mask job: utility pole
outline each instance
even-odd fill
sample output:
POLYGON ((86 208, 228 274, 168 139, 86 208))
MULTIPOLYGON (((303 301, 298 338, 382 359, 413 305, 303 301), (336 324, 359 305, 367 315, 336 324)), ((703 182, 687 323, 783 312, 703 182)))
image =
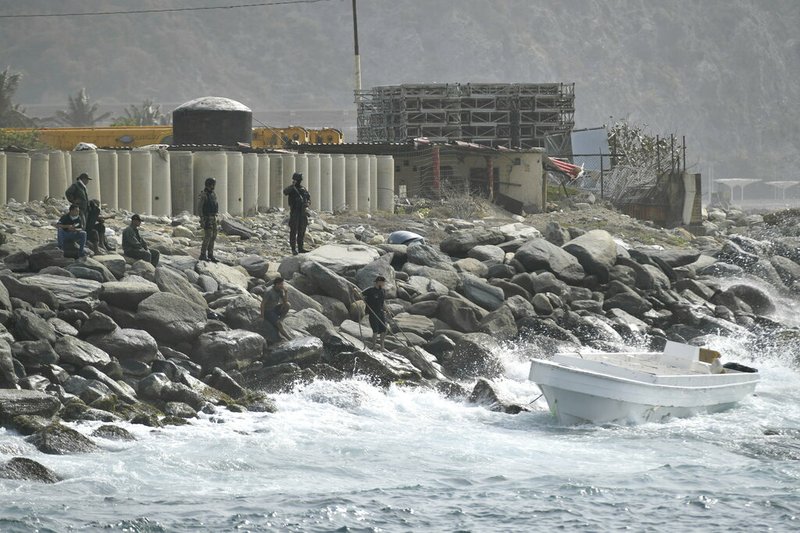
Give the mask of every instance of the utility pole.
POLYGON ((362 89, 361 78, 361 66, 359 49, 358 36, 357 9, 356 0, 352 0, 353 27, 354 31, 354 44, 355 66, 355 87, 356 95, 362 89))

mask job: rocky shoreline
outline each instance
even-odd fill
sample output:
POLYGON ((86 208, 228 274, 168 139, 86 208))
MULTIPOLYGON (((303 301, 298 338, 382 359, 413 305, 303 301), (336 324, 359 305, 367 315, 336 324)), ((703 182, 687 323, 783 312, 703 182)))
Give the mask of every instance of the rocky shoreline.
MULTIPOLYGON (((64 207, 61 201, 0 206, 0 229, 7 238, 0 251, 0 424, 22 435, 43 453, 76 453, 97 450, 95 439, 131 439, 130 433, 116 423, 123 421, 155 427, 188 423, 201 412, 213 417, 222 410, 272 412, 277 408, 269 395, 318 379, 339 380, 359 375, 379 385, 434 387, 446 395, 483 404, 495 410, 516 414, 527 407, 501 398, 490 382, 504 373, 499 348, 506 341, 528 344, 533 357, 582 346, 614 350, 628 344, 660 349, 667 339, 706 346, 719 336, 743 339, 753 345, 796 346, 800 332, 774 320, 774 294, 796 299, 800 291, 800 214, 790 211, 759 216, 712 208, 704 225, 706 236, 696 238, 684 230, 667 231, 639 223, 610 210, 581 203, 554 213, 525 218, 501 214, 476 221, 429 218, 417 215, 380 218, 315 217, 308 235, 316 248, 309 254, 289 256, 283 213, 269 213, 246 219, 225 219, 216 264, 197 261, 200 234, 197 218, 186 213, 173 219, 145 218, 144 236, 163 255, 158 268, 111 253, 73 261, 56 249, 52 223, 64 207), (387 339, 387 351, 370 350, 362 341, 372 336, 367 320, 353 314, 353 288, 368 288, 378 274, 387 278, 387 302, 395 334, 387 339), (278 275, 288 280, 291 311, 284 323, 295 338, 279 343, 276 330, 260 318, 260 297, 278 275), (426 237, 426 244, 386 245, 386 235, 393 229, 410 229, 426 237), (102 421, 90 438, 61 422, 102 421)), ((0 477, 56 481, 58 476, 32 460, 16 457, 0 465, 0 477)), ((120 212, 108 225, 119 232, 131 214, 120 212)))

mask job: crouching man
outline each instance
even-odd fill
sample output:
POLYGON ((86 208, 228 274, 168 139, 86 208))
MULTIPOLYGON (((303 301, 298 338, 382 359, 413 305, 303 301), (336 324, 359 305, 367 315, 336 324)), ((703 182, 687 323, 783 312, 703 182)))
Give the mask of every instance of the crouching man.
POLYGON ((57 224, 57 237, 58 247, 63 251, 67 243, 77 241, 79 245, 79 257, 86 256, 85 247, 87 239, 87 234, 82 228, 80 213, 80 208, 77 204, 73 204, 69 207, 69 211, 60 218, 57 224))
POLYGON ((283 318, 286 316, 290 308, 288 297, 288 290, 283 279, 280 277, 274 280, 272 287, 265 292, 262 299, 261 310, 262 318, 275 327, 281 337, 286 340, 292 339, 286 331, 282 323, 283 318))
POLYGON ((149 262, 155 267, 159 265, 160 253, 156 250, 150 250, 146 242, 141 236, 138 229, 142 222, 139 214, 134 214, 131 218, 131 223, 122 233, 122 246, 124 255, 131 258, 144 260, 149 262))

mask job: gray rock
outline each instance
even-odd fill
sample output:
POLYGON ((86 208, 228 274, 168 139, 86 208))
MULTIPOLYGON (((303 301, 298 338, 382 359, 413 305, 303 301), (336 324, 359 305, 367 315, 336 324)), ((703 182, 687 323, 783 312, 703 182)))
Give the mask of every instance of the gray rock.
POLYGON ((584 270, 575 256, 543 239, 534 239, 524 244, 516 253, 515 257, 525 268, 529 272, 543 269, 548 270, 567 283, 577 283, 583 280, 585 275, 584 270))
POLYGON ((462 278, 463 295, 472 302, 481 307, 490 311, 497 309, 502 305, 505 297, 502 289, 489 284, 477 277, 464 274, 462 278))
POLYGON ((788 258, 779 255, 775 255, 769 260, 775 269, 783 282, 788 286, 790 286, 795 282, 800 280, 800 264, 788 258))
POLYGON ((637 294, 631 291, 617 294, 605 299, 603 305, 603 310, 608 310, 616 308, 621 309, 630 314, 636 317, 642 317, 644 314, 652 309, 652 304, 637 294))
POLYGON ((441 251, 451 256, 462 257, 466 256, 469 251, 475 247, 481 245, 496 245, 505 241, 506 237, 502 232, 496 229, 482 228, 476 228, 457 231, 445 238, 440 244, 441 251))
POLYGON ((170 383, 169 377, 162 373, 152 373, 142 379, 138 382, 137 389, 138 395, 144 399, 155 400, 160 399, 163 388, 170 383))
POLYGON ((322 313, 322 306, 312 298, 304 294, 295 288, 290 284, 286 284, 288 292, 288 298, 291 309, 300 309, 311 308, 322 313))
POLYGON ((21 250, 15 250, 3 259, 3 261, 5 268, 14 272, 26 272, 30 270, 30 255, 27 251, 21 250))
POLYGON ((37 272, 47 267, 52 266, 65 267, 72 263, 72 259, 65 256, 65 252, 59 249, 54 241, 33 249, 28 258, 30 271, 37 272))
POLYGON ((85 453, 97 451, 98 447, 89 439, 77 431, 59 423, 54 423, 39 431, 26 439, 40 451, 47 454, 58 455, 62 455, 78 453, 85 453))
POLYGON ((533 306, 528 299, 520 295, 516 295, 507 298, 504 304, 504 306, 509 308, 515 320, 528 316, 533 316, 536 314, 533 306))
POLYGON ((570 343, 576 346, 581 344, 580 340, 571 332, 561 327, 549 318, 545 319, 536 317, 523 317, 516 322, 519 329, 520 335, 529 338, 533 338, 541 336, 570 343))
POLYGON ((699 270, 697 273, 703 275, 719 277, 734 277, 742 275, 744 271, 742 267, 724 262, 720 261, 699 270))
POLYGON ((100 438, 117 441, 135 441, 136 439, 132 433, 125 429, 119 426, 106 424, 100 426, 91 433, 91 436, 95 438, 100 438))
POLYGON ((43 465, 31 459, 20 457, 14 457, 0 465, 0 478, 48 483, 55 483, 61 480, 57 474, 43 465))
POLYGON ((473 274, 474 276, 485 278, 489 272, 489 268, 486 263, 484 263, 474 258, 469 257, 457 260, 453 264, 457 272, 473 274))
POLYGON ((421 378, 420 371, 403 356, 389 352, 379 352, 372 350, 343 351, 332 355, 326 361, 335 368, 349 375, 359 375, 366 376, 381 386, 387 386, 392 383, 402 381, 418 382, 421 378))
POLYGON ((0 387, 16 389, 18 382, 18 378, 15 372, 11 346, 5 339, 0 340, 0 387))
POLYGON ((187 404, 182 402, 166 402, 164 408, 164 414, 168 416, 172 416, 180 418, 197 418, 197 411, 187 404))
POLYGON ((121 361, 133 360, 145 363, 155 360, 158 353, 158 346, 155 339, 146 331, 137 329, 118 328, 107 333, 93 335, 87 338, 87 342, 121 361))
POLYGON ((22 309, 16 309, 13 313, 12 317, 13 327, 13 332, 16 340, 45 340, 51 344, 56 341, 56 335, 54 330, 48 322, 32 312, 22 309))
POLYGON ((407 313, 399 313, 394 318, 389 320, 391 325, 392 320, 401 332, 408 333, 413 333, 425 339, 430 339, 434 331, 434 324, 430 318, 424 316, 420 316, 407 313))
POLYGON ((4 389, 0 389, 0 422, 5 423, 15 417, 21 415, 38 416, 46 418, 50 418, 54 416, 62 406, 57 398, 48 394, 36 391, 26 390, 4 389))
POLYGON ((146 330, 158 341, 171 346, 183 342, 193 342, 199 334, 206 322, 206 310, 200 306, 176 295, 169 293, 157 293, 150 296, 140 303, 136 315, 136 319, 142 329, 146 330))
POLYGON ((18 298, 33 305, 39 303, 43 303, 53 310, 59 309, 59 301, 54 293, 43 287, 24 283, 9 275, 0 274, 0 281, 8 291, 10 298, 18 298))
POLYGON ((517 273, 514 267, 508 264, 496 264, 489 267, 486 276, 487 278, 504 279, 511 279, 517 273))
POLYGON ((117 382, 104 373, 91 366, 85 366, 80 370, 80 375, 88 380, 102 383, 121 400, 129 404, 133 404, 137 403, 136 392, 129 385, 124 382, 117 382))
POLYGON ((103 290, 100 299, 112 306, 131 311, 135 311, 140 303, 147 298, 160 291, 158 287, 155 283, 141 281, 143 282, 118 281, 120 282, 109 282, 103 284, 103 290))
POLYGON ((557 222, 548 222, 545 228, 544 237, 547 241, 559 247, 564 245, 570 238, 570 233, 557 222))
POLYGON ((402 346, 395 351, 405 357, 415 367, 419 370, 422 376, 427 379, 438 380, 446 380, 447 378, 435 355, 426 351, 424 348, 417 346, 402 346))
POLYGON ((0 283, 0 310, 7 311, 13 311, 13 309, 10 298, 9 291, 1 281, 0 283))
POLYGON ((261 319, 261 312, 260 310, 261 302, 250 294, 243 294, 236 297, 225 307, 224 316, 225 323, 230 327, 236 329, 247 329, 253 331, 258 329, 258 323, 261 319))
POLYGON ((80 329, 80 335, 84 337, 112 332, 118 327, 111 317, 98 311, 93 311, 82 325, 80 329))
POLYGON ((660 250, 646 249, 641 252, 653 257, 656 257, 662 260, 671 267, 678 267, 687 265, 696 262, 702 253, 700 251, 692 249, 680 249, 660 250))
POLYGON ((215 367, 206 378, 206 383, 210 386, 226 394, 235 399, 238 399, 242 397, 246 394, 246 390, 221 368, 215 367))
POLYGON ((183 298, 203 308, 207 308, 207 302, 195 285, 191 283, 180 273, 170 268, 164 267, 159 267, 155 269, 154 276, 155 282, 157 286, 161 291, 173 294, 183 298))
POLYGON ((198 274, 198 279, 197 283, 202 290, 207 293, 213 293, 219 290, 219 284, 211 277, 207 275, 202 275, 198 274))
POLYGON ((438 317, 449 325, 455 330, 467 333, 478 331, 480 327, 481 320, 488 314, 486 310, 463 298, 447 297, 441 297, 439 300, 438 317))
POLYGON ((301 266, 301 273, 311 279, 320 290, 322 294, 335 298, 349 307, 355 300, 355 294, 358 294, 357 287, 330 269, 314 261, 306 261, 301 266))
POLYGON ((312 295, 311 298, 322 307, 322 314, 336 326, 340 325, 343 321, 348 319, 350 315, 349 310, 341 301, 331 297, 323 295, 312 295))
POLYGON ((457 342, 453 352, 443 358, 443 366, 449 374, 459 379, 478 377, 496 377, 502 374, 504 369, 498 355, 500 347, 497 341, 490 335, 483 333, 467 333, 457 342))
POLYGON ((116 254, 108 254, 106 255, 96 255, 92 257, 93 260, 102 265, 113 275, 116 280, 122 279, 124 277, 126 270, 126 263, 123 256, 116 254))
POLYGON ((505 250, 495 245, 479 245, 470 249, 467 254, 468 258, 473 258, 479 261, 494 261, 499 263, 504 261, 505 255, 505 250))
POLYGON ((451 290, 455 290, 460 286, 461 279, 458 273, 453 269, 444 269, 427 267, 408 262, 402 266, 402 270, 410 276, 428 278, 437 282, 451 290))
POLYGON ((504 398, 498 393, 493 384, 484 378, 479 378, 469 397, 469 402, 475 404, 484 406, 491 411, 502 412, 508 414, 517 414, 524 411, 529 411, 529 409, 521 405, 513 403, 504 398))
POLYGON ((229 288, 242 291, 247 291, 250 277, 246 270, 240 266, 234 267, 229 266, 222 263, 202 262, 198 262, 196 268, 196 272, 202 276, 207 275, 214 279, 221 289, 229 288))
POLYGON ((408 312, 413 315, 417 315, 427 317, 433 317, 437 315, 439 304, 438 299, 423 301, 414 304, 409 308, 408 312))
POLYGON ((110 356, 104 351, 86 342, 74 337, 62 337, 55 342, 54 348, 59 357, 60 363, 66 363, 81 367, 89 365, 94 366, 105 366, 111 362, 110 356))
POLYGON ((504 305, 499 308, 489 313, 480 323, 480 332, 486 333, 500 340, 509 340, 515 337, 518 333, 518 329, 515 322, 514 314, 509 306, 504 305))
POLYGON ((617 253, 617 246, 613 238, 606 230, 590 230, 583 235, 564 244, 563 249, 575 256, 578 260, 586 273, 597 275, 604 282, 608 280, 609 271, 616 261, 617 253))
POLYGON ((290 314, 284 319, 283 323, 288 332, 300 333, 317 337, 323 338, 327 335, 335 334, 335 329, 334 324, 321 313, 315 309, 307 308, 290 314))
POLYGON ((536 314, 548 316, 552 314, 554 309, 552 304, 549 298, 545 295, 548 293, 536 293, 533 297, 531 302, 536 313, 536 314))
POLYGON ((23 278, 21 281, 28 286, 35 286, 47 289, 55 295, 61 305, 77 300, 82 300, 97 299, 103 289, 103 285, 95 281, 66 278, 62 276, 46 275, 35 275, 23 278))
POLYGON ((26 377, 19 380, 18 385, 23 389, 30 390, 34 390, 38 391, 45 392, 51 383, 48 379, 42 376, 38 375, 31 375, 26 377))
MULTIPOLYGON (((90 257, 85 257, 78 260, 74 265, 77 265, 95 272, 100 275, 101 279, 97 280, 102 283, 107 282, 116 281, 117 277, 102 263, 90 257)), ((69 270, 68 266, 67 270, 69 270)))
POLYGON ((261 358, 267 345, 264 337, 257 333, 239 329, 225 331, 218 331, 201 334, 195 343, 192 356, 194 361, 200 364, 206 369, 210 370, 216 367, 226 370, 238 369, 244 367, 261 358))
POLYGON ((386 280, 384 288, 387 298, 393 298, 397 297, 397 290, 395 278, 395 271, 392 266, 392 262, 394 257, 394 253, 387 253, 382 256, 371 263, 358 270, 355 280, 359 288, 363 290, 373 286, 375 278, 382 275, 386 280))
POLYGON ((371 263, 381 255, 374 247, 360 244, 328 244, 319 247, 306 254, 295 257, 300 257, 299 261, 295 262, 295 270, 288 269, 288 277, 285 272, 284 264, 288 264, 292 261, 286 258, 282 263, 279 271, 284 278, 289 279, 304 261, 311 260, 316 262, 343 276, 350 276, 365 266, 371 263))
POLYGON ((739 298, 752 308, 753 312, 763 315, 774 312, 776 308, 772 298, 764 291, 752 285, 737 284, 729 287, 725 292, 732 294, 739 298))
POLYGON ((239 265, 245 269, 249 275, 256 278, 263 279, 269 268, 269 261, 258 255, 248 255, 239 259, 239 265))
POLYGON ((537 275, 531 275, 530 279, 534 294, 541 293, 551 293, 561 296, 567 293, 570 288, 562 281, 556 278, 556 275, 550 272, 544 272, 537 275))
POLYGON ((323 342, 318 338, 309 336, 294 339, 284 342, 277 346, 273 347, 269 353, 265 358, 265 363, 269 365, 275 365, 285 363, 295 363, 302 367, 319 362, 323 351, 323 342))
POLYGON ((62 336, 78 336, 78 330, 66 321, 59 318, 51 318, 46 320, 57 334, 57 335, 62 336))
MULTIPOLYGON (((40 369, 42 365, 58 364, 59 359, 52 346, 47 340, 39 340, 37 341, 22 341, 16 342, 11 345, 11 352, 16 360, 23 364, 24 367, 29 370, 36 370, 40 369)), ((0 358, 4 357, 4 348, 3 341, 0 341, 0 358)), ((0 363, 0 369, 6 366, 0 363)))
POLYGON ((431 246, 420 242, 408 246, 407 252, 408 262, 419 265, 442 270, 453 270, 452 261, 449 257, 445 255, 431 246))

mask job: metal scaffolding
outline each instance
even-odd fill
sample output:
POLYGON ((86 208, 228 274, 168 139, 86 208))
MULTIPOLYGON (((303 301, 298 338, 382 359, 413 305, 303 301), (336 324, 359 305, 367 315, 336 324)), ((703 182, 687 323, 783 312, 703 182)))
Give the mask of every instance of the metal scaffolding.
POLYGON ((544 84, 411 84, 375 87, 370 90, 356 91, 355 95, 358 111, 358 142, 402 142, 421 137, 464 141, 495 147, 544 148, 546 135, 571 131, 574 126, 574 83, 548 83, 544 84))

